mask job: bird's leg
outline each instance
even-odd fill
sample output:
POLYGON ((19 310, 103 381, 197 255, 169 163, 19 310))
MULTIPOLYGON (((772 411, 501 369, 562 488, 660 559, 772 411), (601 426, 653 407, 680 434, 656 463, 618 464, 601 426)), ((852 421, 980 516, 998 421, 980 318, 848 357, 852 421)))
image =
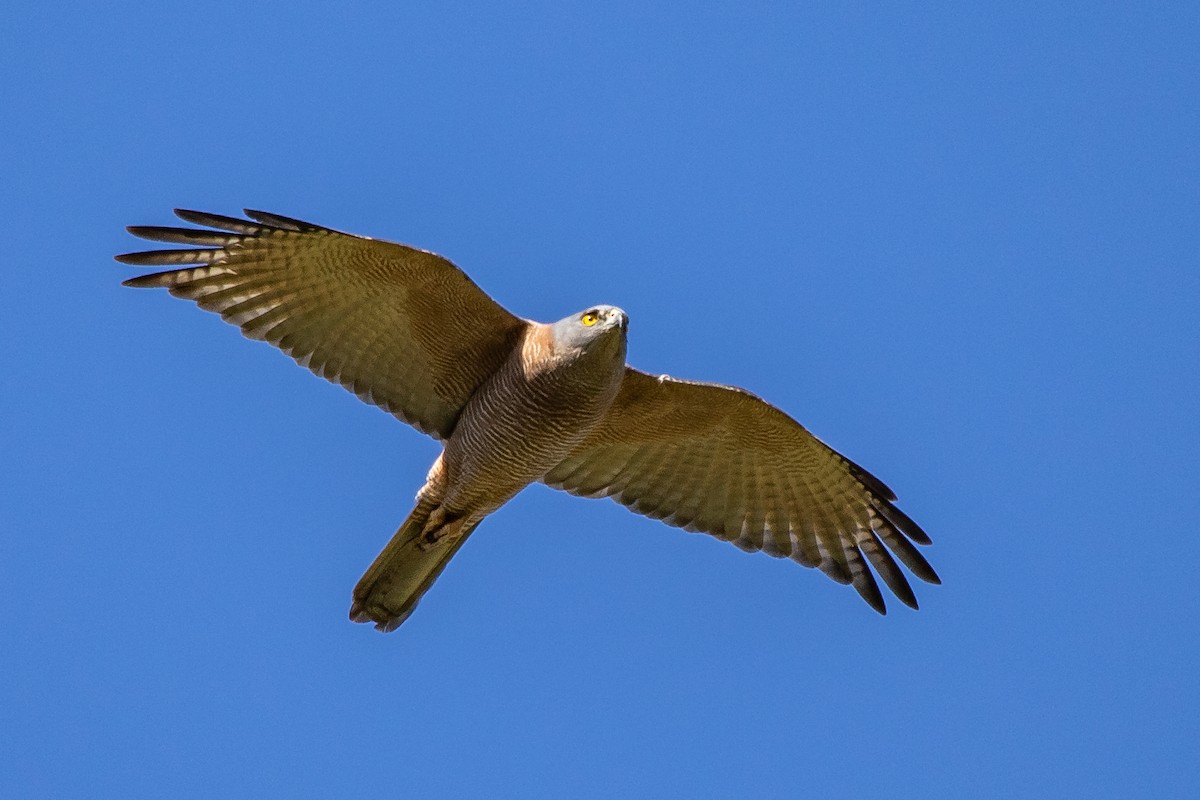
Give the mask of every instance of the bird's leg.
POLYGON ((417 546, 424 551, 431 550, 447 537, 453 538, 462 527, 463 522, 466 516, 465 512, 450 511, 443 506, 438 506, 430 515, 418 539, 417 546))

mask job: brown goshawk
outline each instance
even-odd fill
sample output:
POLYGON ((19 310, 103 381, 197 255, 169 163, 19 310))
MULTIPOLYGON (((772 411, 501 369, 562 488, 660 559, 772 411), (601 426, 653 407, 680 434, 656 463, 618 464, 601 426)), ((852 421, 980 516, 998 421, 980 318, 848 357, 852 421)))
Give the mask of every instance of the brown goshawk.
POLYGON ((116 256, 121 263, 170 268, 125 281, 134 287, 163 287, 238 326, 250 338, 268 341, 314 372, 445 443, 411 512, 354 589, 350 617, 388 631, 400 625, 480 521, 534 481, 586 497, 610 497, 641 514, 819 569, 835 581, 851 585, 880 614, 886 607, 871 568, 904 604, 917 608, 916 598, 896 559, 921 580, 941 582, 914 544, 930 544, 924 531, 893 504, 895 496, 881 481, 813 436, 786 414, 742 389, 645 374, 625 364, 628 318, 621 309, 601 304, 548 325, 522 319, 499 306, 450 261, 421 249, 344 233, 275 214, 246 210, 247 220, 177 209, 179 218, 204 228, 133 226, 127 230, 145 239, 187 246, 116 256))

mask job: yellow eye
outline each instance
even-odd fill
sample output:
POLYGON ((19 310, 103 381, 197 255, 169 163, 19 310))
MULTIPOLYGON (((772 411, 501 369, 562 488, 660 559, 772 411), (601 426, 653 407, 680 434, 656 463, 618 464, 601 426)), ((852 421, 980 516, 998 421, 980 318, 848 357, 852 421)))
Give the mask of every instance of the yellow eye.
POLYGON ((599 315, 590 311, 585 313, 581 317, 581 322, 584 326, 589 327, 593 326, 599 321, 599 315))

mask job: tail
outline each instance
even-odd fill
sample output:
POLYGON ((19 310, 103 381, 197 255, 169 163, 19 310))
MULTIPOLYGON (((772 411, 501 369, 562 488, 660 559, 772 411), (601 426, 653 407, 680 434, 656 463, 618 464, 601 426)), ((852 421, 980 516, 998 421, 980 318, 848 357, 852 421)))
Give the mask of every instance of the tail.
POLYGON ((376 629, 385 632, 393 631, 411 616, 421 598, 434 582, 474 529, 477 523, 466 526, 463 520, 446 521, 434 533, 438 537, 431 544, 425 530, 437 504, 419 502, 359 581, 354 591, 349 617, 353 622, 374 622, 376 629))

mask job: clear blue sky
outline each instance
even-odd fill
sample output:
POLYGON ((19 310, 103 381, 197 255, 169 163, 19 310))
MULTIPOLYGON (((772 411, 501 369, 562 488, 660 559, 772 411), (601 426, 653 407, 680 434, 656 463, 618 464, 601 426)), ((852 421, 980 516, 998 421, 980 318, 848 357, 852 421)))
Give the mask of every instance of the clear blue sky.
POLYGON ((0 203, 5 237, 0 386, 0 794, 7 797, 426 796, 615 797, 1200 797, 1197 476, 1200 380, 1200 12, 1195 4, 998 4, 937 10, 918 4, 465 4, 418 12, 353 1, 328 11, 292 4, 110 3, 10 7, 0 34, 0 203), (648 370, 742 385, 769 399, 889 483, 935 541, 926 551, 946 585, 918 587, 923 609, 880 616, 818 573, 640 518, 615 505, 533 487, 487 521, 402 630, 386 636, 345 620, 352 585, 405 515, 437 445, 187 303, 118 286, 132 272, 110 256, 139 247, 122 226, 169 223, 173 205, 230 213, 250 205, 447 254, 512 311, 542 320, 605 301, 631 314, 630 362, 648 370))

